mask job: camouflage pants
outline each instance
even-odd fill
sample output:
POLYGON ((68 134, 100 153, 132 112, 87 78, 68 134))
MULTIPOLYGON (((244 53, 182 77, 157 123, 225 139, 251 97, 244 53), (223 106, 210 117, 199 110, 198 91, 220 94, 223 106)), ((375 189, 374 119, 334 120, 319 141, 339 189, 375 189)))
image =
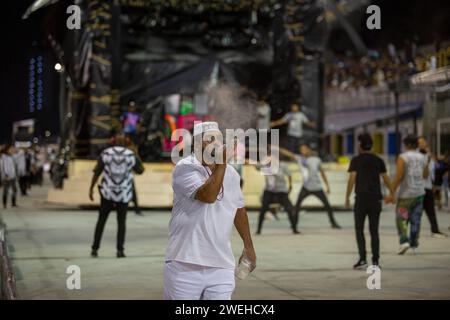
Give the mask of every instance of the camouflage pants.
POLYGON ((418 242, 420 231, 422 211, 423 211, 423 202, 424 196, 418 196, 420 197, 398 199, 397 203, 396 212, 396 224, 399 237, 400 243, 401 244, 409 242, 411 247, 418 247, 418 242), (408 225, 410 225, 410 232, 408 237, 408 225))

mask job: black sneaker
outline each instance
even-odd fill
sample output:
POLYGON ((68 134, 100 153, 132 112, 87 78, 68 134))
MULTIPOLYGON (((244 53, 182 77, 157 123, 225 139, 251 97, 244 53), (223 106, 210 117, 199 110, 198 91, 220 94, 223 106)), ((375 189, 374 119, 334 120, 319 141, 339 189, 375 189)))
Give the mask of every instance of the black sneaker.
POLYGON ((333 223, 331 227, 333 228, 331 229, 342 229, 342 227, 336 223, 333 223))
POLYGON ((92 250, 91 253, 91 257, 96 258, 98 257, 98 253, 97 250, 92 250))
POLYGON ((353 269, 359 269, 357 270, 364 269, 367 267, 367 262, 364 260, 359 260, 353 267, 353 269))
POLYGON ((301 232, 299 230, 295 229, 293 229, 293 234, 300 234, 301 232))
POLYGON ((125 258, 126 256, 124 253, 124 251, 118 251, 117 254, 117 258, 125 258))

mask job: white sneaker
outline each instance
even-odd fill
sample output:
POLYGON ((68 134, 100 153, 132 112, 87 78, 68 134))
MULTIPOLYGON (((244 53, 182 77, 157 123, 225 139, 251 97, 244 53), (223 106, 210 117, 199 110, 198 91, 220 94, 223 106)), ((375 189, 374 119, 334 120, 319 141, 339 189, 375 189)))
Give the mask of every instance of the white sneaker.
POLYGON ((412 251, 413 255, 418 255, 419 253, 419 249, 416 247, 412 247, 412 251))
POLYGON ((401 243, 398 253, 399 255, 403 255, 410 247, 409 243, 403 243, 402 245, 401 243))
POLYGON ((432 233, 431 236, 433 238, 440 239, 444 239, 448 237, 447 234, 439 232, 437 233, 432 233))
POLYGON ((265 219, 270 220, 274 220, 274 216, 272 212, 268 211, 265 213, 265 219))

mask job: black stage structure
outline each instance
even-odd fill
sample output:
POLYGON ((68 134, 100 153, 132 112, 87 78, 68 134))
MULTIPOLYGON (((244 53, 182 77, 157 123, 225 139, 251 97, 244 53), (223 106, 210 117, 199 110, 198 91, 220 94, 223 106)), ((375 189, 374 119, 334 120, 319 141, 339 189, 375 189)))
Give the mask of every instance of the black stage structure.
MULTIPOLYGON (((323 128, 323 54, 328 31, 322 1, 309 0, 265 1, 196 1, 118 0, 102 1, 94 0, 62 1, 39 1, 50 6, 45 7, 46 35, 58 60, 64 68, 60 99, 62 150, 65 158, 95 158, 107 144, 111 131, 119 128, 121 114, 130 100, 135 101, 143 118, 143 129, 138 139, 144 161, 160 160, 161 146, 149 139, 156 133, 164 130, 164 109, 162 97, 174 94, 194 94, 203 91, 206 83, 226 83, 240 89, 239 94, 248 98, 265 97, 272 108, 272 119, 279 118, 288 111, 292 102, 300 102, 304 107, 304 112, 319 125, 317 130, 305 130, 308 140, 317 144, 323 128), (81 8, 81 28, 72 30, 65 29, 66 9, 74 3, 81 8)), ((33 14, 31 7, 27 15, 33 14)), ((252 108, 248 104, 241 108, 252 108)))

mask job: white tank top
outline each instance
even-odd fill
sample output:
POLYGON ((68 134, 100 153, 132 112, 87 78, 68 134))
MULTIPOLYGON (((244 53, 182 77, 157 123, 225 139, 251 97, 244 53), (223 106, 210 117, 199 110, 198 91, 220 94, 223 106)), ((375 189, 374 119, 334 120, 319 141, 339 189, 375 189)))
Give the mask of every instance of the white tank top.
POLYGON ((399 156, 405 161, 405 169, 403 178, 399 189, 398 198, 412 198, 424 195, 425 193, 425 180, 423 177, 423 172, 427 162, 427 158, 422 154, 414 150, 412 151, 406 151, 399 156))

